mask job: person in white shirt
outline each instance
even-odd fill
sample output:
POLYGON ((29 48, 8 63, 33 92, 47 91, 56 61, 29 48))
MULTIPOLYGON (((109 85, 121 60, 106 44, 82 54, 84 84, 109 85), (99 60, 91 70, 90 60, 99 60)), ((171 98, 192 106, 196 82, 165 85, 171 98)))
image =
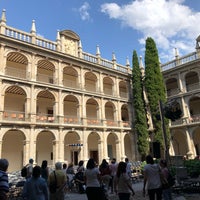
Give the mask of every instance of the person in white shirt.
POLYGON ((111 193, 115 192, 113 190, 114 188, 113 181, 117 171, 118 163, 117 163, 115 158, 114 157, 111 161, 110 165, 109 166, 111 173, 111 179, 110 181, 111 193))
POLYGON ((158 164, 155 164, 153 159, 151 155, 147 155, 149 156, 146 156, 146 162, 147 164, 145 165, 143 170, 144 174, 144 179, 143 194, 145 197, 145 190, 147 184, 147 188, 149 199, 152 200, 161 200, 162 198, 162 187, 160 176, 160 169, 158 164))
POLYGON ((103 198, 103 194, 100 185, 101 179, 100 172, 98 167, 96 167, 96 164, 93 158, 90 158, 87 163, 85 173, 84 171, 84 175, 86 186, 86 191, 87 199, 90 200, 102 200, 103 198))
POLYGON ((130 163, 128 158, 125 158, 125 163, 127 164, 126 171, 126 172, 129 176, 130 178, 132 175, 132 168, 131 170, 132 166, 131 163, 130 163))

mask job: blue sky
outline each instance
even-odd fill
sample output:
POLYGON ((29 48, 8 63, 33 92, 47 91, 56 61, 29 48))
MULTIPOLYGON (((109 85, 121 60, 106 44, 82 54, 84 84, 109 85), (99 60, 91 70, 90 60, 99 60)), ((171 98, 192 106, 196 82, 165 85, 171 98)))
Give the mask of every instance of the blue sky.
POLYGON ((35 20, 37 34, 42 36, 47 39, 55 41, 57 30, 71 30, 75 32, 80 36, 84 53, 85 52, 96 54, 96 46, 99 45, 100 49, 101 57, 110 60, 112 59, 112 53, 114 52, 118 63, 125 65, 127 56, 131 63, 133 50, 136 50, 138 55, 144 57, 145 45, 145 38, 152 37, 156 43, 158 49, 161 62, 163 63, 174 59, 174 48, 177 48, 180 56, 195 51, 196 38, 200 35, 200 0, 39 0, 28 1, 26 0, 0 0, 0 10, 6 9, 6 13, 7 25, 30 33, 32 20, 35 20))

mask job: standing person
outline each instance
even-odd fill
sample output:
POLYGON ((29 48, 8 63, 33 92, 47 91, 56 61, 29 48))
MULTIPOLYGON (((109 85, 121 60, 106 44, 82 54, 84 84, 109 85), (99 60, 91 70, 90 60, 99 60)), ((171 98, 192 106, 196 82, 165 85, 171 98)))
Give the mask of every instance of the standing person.
POLYGON ((67 164, 65 163, 63 163, 63 171, 66 175, 67 169, 67 164))
POLYGON ((48 164, 47 160, 43 160, 42 162, 41 169, 41 177, 45 179, 46 181, 47 182, 49 174, 49 171, 48 164))
POLYGON ((56 162, 55 165, 55 170, 52 172, 50 174, 48 178, 48 183, 49 185, 54 182, 56 182, 56 192, 54 193, 50 193, 50 200, 64 200, 64 188, 66 184, 66 173, 65 175, 62 169, 62 163, 60 162, 56 162))
POLYGON ((117 170, 116 175, 114 178, 114 188, 116 193, 118 194, 119 200, 129 200, 130 198, 131 192, 133 196, 135 193, 132 187, 132 184, 131 179, 127 173, 126 171, 127 165, 126 163, 122 161, 123 162, 119 162, 117 170))
POLYGON ((93 158, 90 158, 87 163, 86 168, 84 175, 85 180, 86 184, 86 191, 87 199, 90 200, 102 200, 103 198, 103 194, 100 185, 101 178, 99 169, 96 166, 96 164, 93 158))
POLYGON ((131 170, 132 166, 131 163, 130 163, 128 158, 126 156, 125 161, 126 165, 127 163, 126 172, 131 178, 132 174, 132 168, 131 170))
POLYGON ((159 164, 155 164, 153 159, 151 155, 147 155, 146 158, 146 163, 147 163, 144 167, 143 172, 144 170, 144 179, 143 194, 145 197, 145 191, 146 185, 147 183, 147 187, 149 198, 151 200, 155 200, 155 195, 157 200, 161 200, 162 198, 162 192, 160 176, 160 169, 158 165, 159 164))
POLYGON ((29 163, 27 165, 27 172, 26 179, 30 178, 32 175, 33 169, 33 165, 34 161, 31 157, 31 159, 29 159, 29 163))
POLYGON ((74 167, 73 163, 69 163, 68 167, 66 171, 67 177, 67 181, 69 190, 71 190, 73 186, 73 182, 75 174, 74 167))
POLYGON ((83 165, 84 165, 84 161, 82 159, 81 162, 80 160, 78 164, 77 173, 75 175, 75 181, 78 183, 79 193, 82 194, 85 192, 84 185, 85 184, 84 179, 84 173, 85 169, 83 165))
MULTIPOLYGON (((167 168, 167 164, 166 160, 160 160, 161 174, 162 172, 163 177, 166 181, 166 184, 169 176, 169 169, 167 168)), ((171 192, 172 194, 171 189, 169 183, 168 183, 165 188, 162 188, 162 192, 163 198, 165 200, 172 200, 172 196, 171 192)))
POLYGON ((39 166, 35 166, 33 169, 32 173, 32 177, 26 180, 25 185, 24 184, 22 195, 25 199, 30 200, 49 200, 49 197, 47 183, 41 176, 40 178, 41 172, 41 167, 39 166))
POLYGON ((3 200, 7 200, 7 194, 9 191, 8 176, 7 171, 9 164, 8 160, 6 159, 0 159, 0 199, 3 200))
POLYGON ((126 171, 127 165, 126 163, 122 161, 123 162, 119 162, 117 169, 117 171, 116 175, 114 179, 114 187, 115 191, 118 195, 120 200, 129 200, 132 192, 132 195, 135 195, 135 193, 132 187, 132 184, 131 179, 127 173, 126 171))
POLYGON ((109 184, 111 179, 111 172, 108 162, 107 163, 106 159, 103 159, 101 165, 100 163, 99 169, 101 173, 101 176, 102 182, 105 184, 106 196, 109 188, 109 184))
POLYGON ((111 179, 110 181, 111 193, 115 192, 114 191, 114 181, 113 181, 117 171, 117 167, 118 165, 115 158, 114 157, 111 161, 110 165, 109 166, 111 173, 111 179))

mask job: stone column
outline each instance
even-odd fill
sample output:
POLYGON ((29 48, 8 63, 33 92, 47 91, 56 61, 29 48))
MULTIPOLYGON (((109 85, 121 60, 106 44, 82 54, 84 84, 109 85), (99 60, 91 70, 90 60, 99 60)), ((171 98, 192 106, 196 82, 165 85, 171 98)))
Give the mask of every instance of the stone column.
POLYGON ((99 163, 105 158, 103 152, 104 147, 103 144, 103 140, 99 139, 98 141, 98 145, 99 159, 99 163))
POLYGON ((81 68, 80 73, 80 85, 81 83, 80 88, 85 91, 85 81, 84 70, 85 69, 81 68))
POLYGON ((191 137, 191 133, 190 133, 192 129, 186 128, 185 131, 186 136, 187 148, 188 152, 187 150, 187 155, 188 159, 193 159, 195 154, 194 150, 194 146, 193 141, 191 137), (193 143, 193 147, 192 149, 192 145, 193 143))
POLYGON ((58 133, 59 137, 58 146, 59 144, 58 148, 60 148, 58 150, 59 154, 58 152, 58 156, 57 160, 63 162, 64 160, 64 148, 65 150, 64 145, 64 141, 62 136, 63 132, 63 127, 59 127, 58 133))
POLYGON ((30 148, 30 141, 24 140, 23 143, 23 166, 27 164, 28 163, 30 158, 32 158, 33 158, 34 161, 35 162, 36 162, 35 158, 32 157, 34 156, 30 156, 29 154, 30 148))
POLYGON ((0 144, 0 157, 2 157, 2 145, 3 141, 1 139, 0 144))
POLYGON ((103 76, 101 71, 99 74, 99 90, 98 93, 99 91, 102 95, 104 93, 103 82, 103 76))
POLYGON ((31 59, 32 59, 30 64, 31 66, 29 67, 31 67, 30 72, 31 76, 30 74, 31 77, 31 80, 34 81, 38 80, 37 79, 37 63, 35 63, 36 59, 35 53, 33 53, 31 59))
MULTIPOLYGON (((58 121, 60 123, 64 123, 64 104, 63 106, 64 103, 62 97, 61 99, 62 95, 62 90, 59 90, 58 93, 58 113, 57 111, 58 121)), ((54 113, 54 117, 56 117, 56 113, 54 113)))
POLYGON ((0 74, 5 74, 6 64, 7 60, 7 56, 5 56, 5 44, 0 44, 0 74))
POLYGON ((59 86, 63 86, 63 69, 62 65, 61 60, 59 60, 58 65, 58 81, 57 81, 59 86))
POLYGON ((58 140, 54 140, 53 143, 53 166, 55 163, 55 161, 56 163, 59 158, 59 154, 58 156, 59 152, 59 144, 60 144, 58 140))
MULTIPOLYGON (((181 92, 184 92, 186 90, 183 90, 183 82, 180 72, 178 74, 178 85, 181 92)), ((184 85, 185 85, 185 84, 184 83, 184 85)))

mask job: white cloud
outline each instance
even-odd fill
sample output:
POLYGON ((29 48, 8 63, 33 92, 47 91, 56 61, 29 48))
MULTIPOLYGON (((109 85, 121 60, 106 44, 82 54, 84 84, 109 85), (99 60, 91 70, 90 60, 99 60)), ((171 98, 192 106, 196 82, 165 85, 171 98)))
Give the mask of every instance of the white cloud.
POLYGON ((118 4, 114 3, 106 3, 101 6, 101 12, 105 13, 112 19, 120 20, 122 25, 130 27, 142 33, 142 37, 138 40, 143 44, 146 37, 152 37, 155 41, 158 48, 162 51, 162 55, 166 58, 165 53, 169 55, 168 53, 173 51, 174 48, 178 48, 180 53, 189 53, 195 50, 195 41, 200 33, 199 18, 200 20, 200 12, 193 12, 190 8, 183 4, 185 0, 135 0, 126 5, 119 6, 118 4))
POLYGON ((84 2, 84 4, 79 8, 79 12, 81 17, 81 19, 85 21, 86 20, 90 20, 90 15, 88 11, 90 8, 90 6, 88 2, 84 2))

